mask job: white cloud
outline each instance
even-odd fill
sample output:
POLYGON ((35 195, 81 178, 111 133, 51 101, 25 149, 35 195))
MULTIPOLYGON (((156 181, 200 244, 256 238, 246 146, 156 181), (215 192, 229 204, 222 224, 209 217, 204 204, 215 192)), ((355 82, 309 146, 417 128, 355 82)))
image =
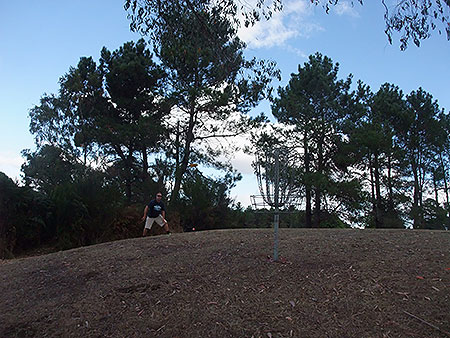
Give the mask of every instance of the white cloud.
POLYGON ((280 15, 276 15, 268 21, 258 22, 253 26, 241 29, 239 33, 240 38, 247 43, 250 48, 261 48, 266 47, 268 48, 281 45, 287 40, 298 35, 298 32, 285 26, 283 22, 283 17, 280 15))
POLYGON ((287 51, 292 53, 302 58, 308 59, 308 55, 303 51, 295 47, 293 47, 290 45, 285 46, 285 47, 287 51))
MULTIPOLYGON (((261 20, 254 25, 249 27, 242 26, 238 32, 239 37, 247 43, 248 47, 253 49, 279 47, 303 57, 307 54, 288 45, 292 39, 301 37, 307 39, 316 33, 325 30, 322 26, 314 21, 313 16, 316 5, 311 4, 310 0, 285 0, 283 3, 283 9, 278 12, 274 12, 272 17, 268 20, 261 20)), ((331 6, 331 11, 340 16, 360 17, 356 7, 349 1, 341 0, 337 5, 331 6)), ((255 4, 256 0, 248 0, 249 7, 255 4)))
POLYGON ((334 9, 337 14, 342 16, 343 15, 347 15, 353 17, 360 17, 360 16, 358 12, 354 6, 348 1, 341 1, 336 5, 334 9))
POLYGON ((238 151, 238 152, 234 154, 233 158, 230 161, 233 166, 234 170, 235 169, 242 174, 253 174, 253 169, 251 165, 251 164, 254 159, 255 158, 251 155, 247 154, 242 151, 238 151))
POLYGON ((288 40, 298 37, 303 37, 307 38, 316 31, 324 30, 321 26, 309 21, 308 18, 313 12, 309 1, 305 0, 286 0, 282 11, 273 13, 273 17, 268 20, 261 20, 254 25, 249 27, 243 27, 239 30, 238 34, 241 39, 246 42, 249 48, 259 48, 286 47, 288 40))

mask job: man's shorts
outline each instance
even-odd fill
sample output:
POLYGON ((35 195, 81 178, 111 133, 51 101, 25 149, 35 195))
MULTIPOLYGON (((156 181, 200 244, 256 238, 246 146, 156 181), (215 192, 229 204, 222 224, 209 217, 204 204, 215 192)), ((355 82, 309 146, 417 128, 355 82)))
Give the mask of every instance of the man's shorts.
POLYGON ((164 221, 165 221, 161 214, 158 217, 154 218, 147 217, 146 219, 145 228, 150 229, 151 229, 154 221, 162 227, 164 226, 164 221))

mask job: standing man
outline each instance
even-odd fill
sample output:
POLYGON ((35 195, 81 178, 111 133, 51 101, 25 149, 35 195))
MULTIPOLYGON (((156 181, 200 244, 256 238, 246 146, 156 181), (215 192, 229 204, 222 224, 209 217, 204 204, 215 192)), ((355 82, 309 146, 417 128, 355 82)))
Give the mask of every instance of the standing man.
POLYGON ((147 236, 147 230, 150 230, 154 222, 158 223, 162 228, 164 225, 164 229, 168 235, 170 234, 169 227, 167 222, 165 218, 165 207, 162 201, 162 193, 158 192, 155 199, 154 199, 145 207, 144 211, 144 215, 141 221, 145 221, 145 226, 143 232, 143 236, 147 236))

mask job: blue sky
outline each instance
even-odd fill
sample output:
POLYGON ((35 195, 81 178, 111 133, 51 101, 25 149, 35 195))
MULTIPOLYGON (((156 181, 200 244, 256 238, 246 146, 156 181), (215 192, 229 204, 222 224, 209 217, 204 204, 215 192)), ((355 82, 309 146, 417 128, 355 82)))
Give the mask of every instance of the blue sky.
MULTIPOLYGON (((43 93, 56 93, 59 87, 58 79, 83 56, 91 56, 97 61, 102 47, 114 50, 127 41, 140 39, 139 35, 129 31, 129 23, 121 0, 83 0, 73 1, 44 0, 39 1, 0 1, 0 170, 13 178, 20 178, 21 150, 28 148, 34 149, 33 139, 29 132, 28 110, 36 105, 43 93)), ((309 0, 285 0, 285 9, 267 22, 263 22, 250 29, 240 31, 239 35, 248 45, 246 55, 275 60, 282 73, 282 81, 273 83, 275 87, 286 84, 292 72, 297 72, 298 66, 306 62, 309 55, 319 51, 341 65, 339 77, 343 78, 352 72, 355 84, 359 78, 376 91, 383 82, 396 83, 406 94, 421 87, 430 93, 446 111, 450 111, 450 42, 436 32, 418 48, 413 44, 405 51, 399 51, 399 34, 394 36, 394 44, 390 46, 384 33, 383 7, 380 0, 366 1, 363 7, 358 4, 352 7, 344 0, 327 15, 321 7, 310 6, 309 0)), ((244 177, 231 194, 245 205, 249 203, 249 194, 258 194, 256 180, 251 171, 249 156, 238 153, 233 162, 244 177)), ((270 114, 270 105, 264 101, 255 111, 270 114)))

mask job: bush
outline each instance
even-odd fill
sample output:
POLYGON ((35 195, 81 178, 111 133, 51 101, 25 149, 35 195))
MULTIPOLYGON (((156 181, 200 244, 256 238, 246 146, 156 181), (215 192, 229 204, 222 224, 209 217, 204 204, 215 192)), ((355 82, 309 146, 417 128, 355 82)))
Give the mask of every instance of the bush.
POLYGON ((0 172, 0 258, 11 257, 17 252, 38 246, 49 238, 49 230, 46 224, 46 220, 49 210, 49 202, 44 195, 38 193, 27 187, 20 187, 4 174, 0 172))

